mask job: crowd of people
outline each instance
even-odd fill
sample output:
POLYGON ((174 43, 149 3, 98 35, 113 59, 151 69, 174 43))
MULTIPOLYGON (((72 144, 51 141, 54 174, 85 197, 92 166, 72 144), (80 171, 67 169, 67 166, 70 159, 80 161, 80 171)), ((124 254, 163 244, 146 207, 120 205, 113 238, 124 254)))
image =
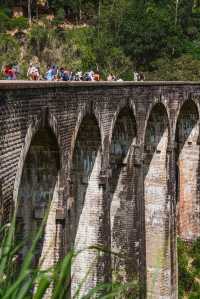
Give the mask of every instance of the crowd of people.
MULTIPOLYGON (((27 72, 27 79, 33 81, 41 80, 54 81, 100 81, 101 79, 99 71, 97 69, 96 71, 90 70, 87 72, 78 71, 74 72, 67 69, 63 67, 59 67, 55 65, 49 65, 44 75, 43 76, 40 72, 40 68, 39 64, 30 63, 27 72)), ((15 80, 19 78, 20 76, 20 69, 18 63, 11 65, 6 65, 2 70, 5 79, 8 80, 15 80)), ((115 81, 117 82, 124 81, 120 78, 116 77, 113 73, 109 73, 107 77, 107 81, 115 81)), ((134 72, 134 81, 144 81, 144 77, 143 73, 134 72)))
MULTIPOLYGON (((56 65, 48 66, 45 74, 43 78, 40 74, 39 68, 38 66, 31 63, 29 66, 27 73, 27 76, 29 80, 41 80, 43 79, 49 81, 99 81, 101 80, 99 71, 97 69, 96 71, 90 70, 87 72, 78 71, 74 72, 67 69, 63 67, 57 67, 56 65)), ((112 73, 108 75, 107 80, 110 81, 122 81, 122 79, 116 78, 112 73)))

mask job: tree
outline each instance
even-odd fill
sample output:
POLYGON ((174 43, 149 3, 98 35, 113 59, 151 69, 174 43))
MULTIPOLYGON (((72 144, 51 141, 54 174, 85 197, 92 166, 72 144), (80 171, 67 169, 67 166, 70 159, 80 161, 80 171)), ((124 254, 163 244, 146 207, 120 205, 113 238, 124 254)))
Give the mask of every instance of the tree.
POLYGON ((28 0, 28 16, 29 24, 31 24, 32 20, 32 15, 31 10, 32 0, 28 0))

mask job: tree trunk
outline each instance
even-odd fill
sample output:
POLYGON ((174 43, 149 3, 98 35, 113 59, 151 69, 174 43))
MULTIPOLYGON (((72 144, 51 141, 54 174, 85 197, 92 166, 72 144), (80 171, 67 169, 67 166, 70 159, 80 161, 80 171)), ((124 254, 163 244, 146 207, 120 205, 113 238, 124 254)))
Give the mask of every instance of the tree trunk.
POLYGON ((28 16, 29 24, 31 24, 32 20, 31 12, 31 8, 32 0, 28 0, 28 16))
POLYGON ((35 7, 36 11, 36 19, 38 20, 39 19, 39 15, 38 4, 36 0, 36 9, 35 7))
POLYGON ((100 27, 101 19, 100 21, 101 17, 101 0, 99 0, 98 5, 98 23, 97 36, 99 42, 100 27))
POLYGON ((81 2, 83 1, 79 0, 79 22, 81 22, 82 18, 82 3, 81 2))
POLYGON ((200 6, 200 0, 194 0, 193 5, 194 8, 199 8, 200 6))
POLYGON ((175 14, 175 27, 177 25, 178 19, 178 12, 179 0, 176 0, 175 14))

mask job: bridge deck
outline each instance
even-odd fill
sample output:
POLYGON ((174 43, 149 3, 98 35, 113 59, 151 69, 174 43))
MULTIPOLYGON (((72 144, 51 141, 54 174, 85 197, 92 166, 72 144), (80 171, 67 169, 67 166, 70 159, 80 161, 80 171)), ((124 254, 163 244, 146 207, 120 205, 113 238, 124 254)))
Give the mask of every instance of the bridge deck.
POLYGON ((65 87, 69 86, 78 87, 83 86, 92 87, 101 86, 121 86, 119 87, 128 86, 168 86, 172 85, 173 86, 200 85, 200 81, 145 81, 141 82, 129 81, 116 82, 116 81, 112 82, 104 81, 95 81, 91 82, 85 81, 70 81, 66 82, 60 81, 39 81, 17 80, 13 81, 7 80, 0 80, 0 89, 13 89, 36 88, 59 87, 65 87))

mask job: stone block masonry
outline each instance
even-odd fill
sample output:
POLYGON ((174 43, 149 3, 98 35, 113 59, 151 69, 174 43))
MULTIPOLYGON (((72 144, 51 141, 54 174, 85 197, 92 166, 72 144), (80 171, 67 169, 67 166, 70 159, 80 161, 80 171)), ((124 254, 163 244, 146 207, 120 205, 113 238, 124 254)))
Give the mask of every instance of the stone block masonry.
POLYGON ((43 218, 48 215, 44 233, 38 245, 34 263, 42 262, 42 267, 48 267, 64 256, 71 247, 80 250, 97 244, 118 254, 114 255, 105 252, 99 256, 96 251, 86 250, 79 255, 72 268, 73 281, 71 290, 73 294, 78 284, 91 267, 91 270, 81 289, 81 295, 100 282, 107 282, 118 278, 128 282, 137 277, 142 286, 141 297, 157 299, 177 299, 177 272, 176 239, 177 235, 186 240, 192 240, 200 236, 200 154, 199 147, 200 83, 196 82, 72 82, 32 82, 18 81, 12 82, 0 81, 0 186, 1 222, 9 221, 14 209, 17 209, 17 225, 16 240, 28 239, 20 254, 22 259, 28 248, 30 240, 43 218))

